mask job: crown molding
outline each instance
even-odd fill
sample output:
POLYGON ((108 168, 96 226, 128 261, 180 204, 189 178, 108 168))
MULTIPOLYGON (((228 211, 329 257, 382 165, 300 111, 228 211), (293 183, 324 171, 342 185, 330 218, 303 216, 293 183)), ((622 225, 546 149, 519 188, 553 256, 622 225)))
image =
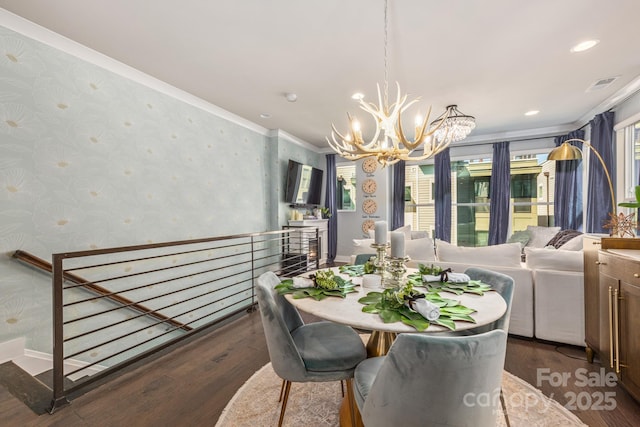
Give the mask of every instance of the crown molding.
POLYGON ((257 124, 171 85, 77 42, 25 19, 4 9, 0 8, 0 25, 11 30, 97 66, 183 102, 265 136, 269 134, 269 130, 257 124))

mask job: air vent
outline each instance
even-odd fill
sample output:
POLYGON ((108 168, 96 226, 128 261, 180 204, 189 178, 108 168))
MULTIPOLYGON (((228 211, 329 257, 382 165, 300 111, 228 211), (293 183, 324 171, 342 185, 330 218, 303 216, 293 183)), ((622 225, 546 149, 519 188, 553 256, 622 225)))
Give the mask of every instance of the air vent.
POLYGON ((600 79, 593 83, 586 91, 587 92, 595 91, 603 89, 609 86, 616 80, 621 76, 614 76, 616 77, 612 77, 600 79))

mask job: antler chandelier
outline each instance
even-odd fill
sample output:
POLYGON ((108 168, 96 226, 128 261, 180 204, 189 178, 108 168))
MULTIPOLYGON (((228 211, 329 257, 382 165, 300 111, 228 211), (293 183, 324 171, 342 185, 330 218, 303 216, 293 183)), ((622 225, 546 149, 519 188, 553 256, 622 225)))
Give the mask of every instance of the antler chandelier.
POLYGON ((331 138, 326 138, 331 148, 344 158, 351 160, 356 160, 368 157, 375 157, 384 166, 393 164, 401 160, 424 160, 433 156, 446 148, 452 142, 464 139, 475 126, 474 117, 461 114, 455 105, 448 106, 445 112, 428 126, 431 106, 423 119, 416 118, 415 134, 413 140, 408 139, 402 127, 402 114, 411 106, 417 102, 419 98, 407 102, 407 95, 401 95, 400 85, 396 81, 397 91, 396 101, 389 106, 388 96, 388 0, 385 0, 384 23, 384 87, 382 94, 377 84, 378 104, 367 103, 360 97, 359 102, 360 108, 372 115, 376 122, 376 129, 372 138, 366 142, 363 137, 359 121, 347 112, 350 130, 345 134, 340 133, 332 123, 331 138), (424 146, 421 154, 413 154, 420 145, 424 146))

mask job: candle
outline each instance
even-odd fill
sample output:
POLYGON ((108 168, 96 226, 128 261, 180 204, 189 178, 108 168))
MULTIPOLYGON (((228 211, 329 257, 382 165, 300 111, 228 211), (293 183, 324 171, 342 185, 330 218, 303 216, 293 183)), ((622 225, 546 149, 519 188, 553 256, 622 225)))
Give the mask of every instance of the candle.
POLYGON ((387 243, 387 223, 384 221, 378 221, 376 222, 375 223, 375 244, 383 245, 387 243))
POLYGON ((404 258, 405 254, 405 237, 403 232, 390 232, 391 248, 391 257, 398 258, 404 258))

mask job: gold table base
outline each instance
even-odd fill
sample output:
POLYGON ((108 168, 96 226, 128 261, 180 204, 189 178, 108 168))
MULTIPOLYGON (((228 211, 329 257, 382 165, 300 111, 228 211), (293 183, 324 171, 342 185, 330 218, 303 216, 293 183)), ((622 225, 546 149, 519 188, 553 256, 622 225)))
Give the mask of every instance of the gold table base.
POLYGON ((367 357, 374 357, 386 355, 393 342, 396 338, 397 334, 393 332, 373 331, 366 345, 367 357))
MULTIPOLYGON (((340 410, 340 427, 363 427, 361 415, 353 397, 353 387, 347 387, 347 395, 343 400, 340 410)), ((373 331, 370 336, 366 345, 367 357, 374 357, 386 355, 397 335, 396 333, 392 332, 373 331)))

